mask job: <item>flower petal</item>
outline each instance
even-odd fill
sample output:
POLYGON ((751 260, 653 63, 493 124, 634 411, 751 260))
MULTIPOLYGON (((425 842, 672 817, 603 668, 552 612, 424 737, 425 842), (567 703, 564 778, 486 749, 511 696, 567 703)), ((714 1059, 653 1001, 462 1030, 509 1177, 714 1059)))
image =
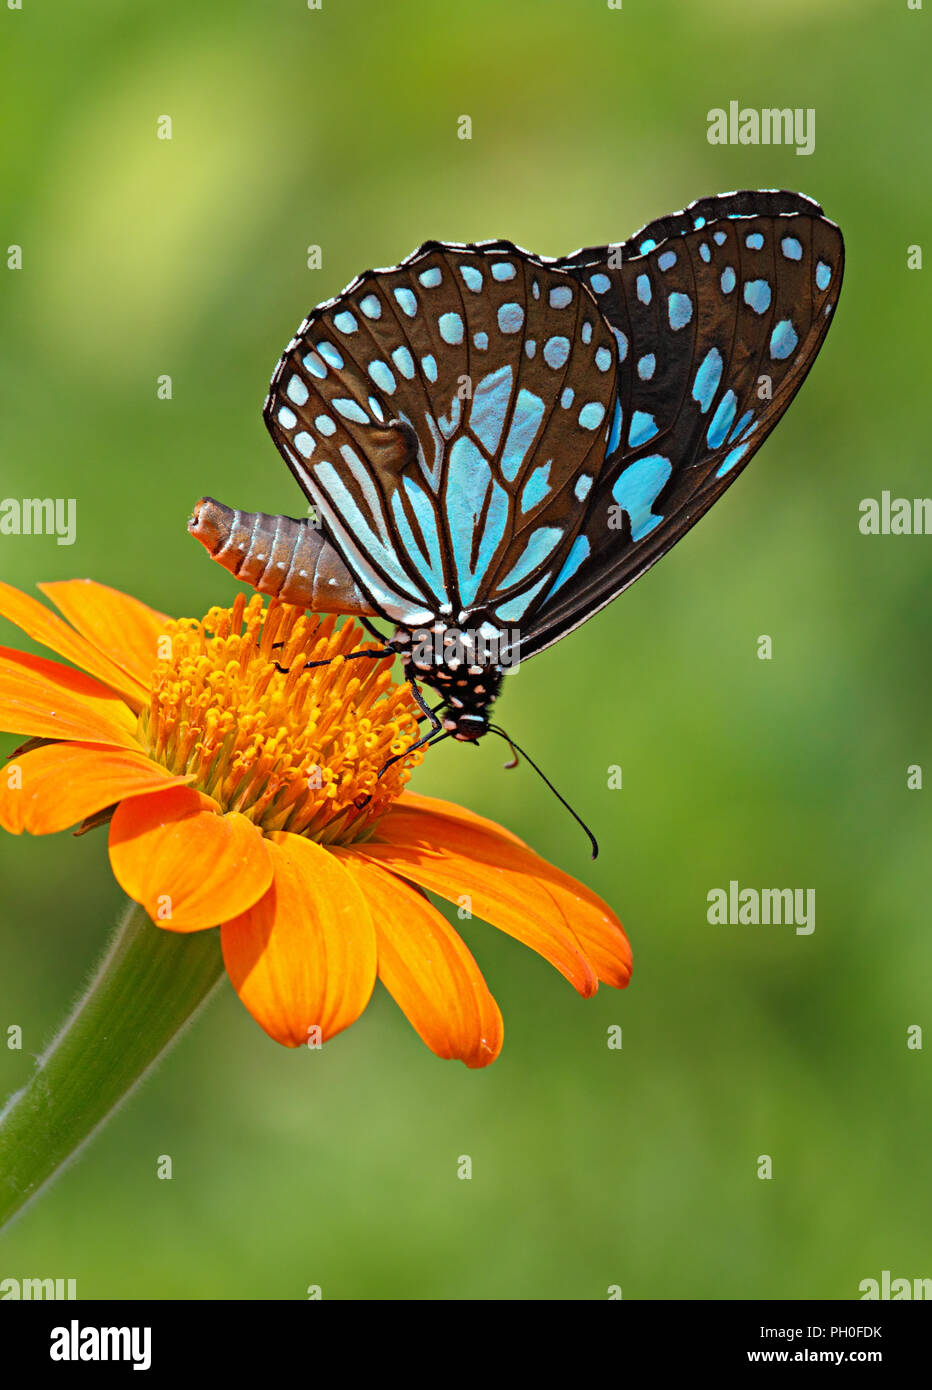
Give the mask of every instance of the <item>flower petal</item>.
POLYGON ((501 1013, 476 963, 462 939, 421 893, 394 875, 348 850, 337 853, 376 910, 374 917, 378 943, 378 975, 427 1046, 441 1058, 459 1058, 472 1068, 486 1066, 498 1056, 504 1038, 501 1013))
POLYGON ((457 904, 468 898, 470 911, 532 948, 548 960, 587 998, 596 991, 598 980, 574 933, 543 882, 542 861, 518 841, 492 833, 466 819, 428 813, 398 803, 379 823, 380 842, 363 842, 356 847, 361 854, 457 904))
POLYGON ((629 984, 632 967, 632 950, 619 919, 596 893, 537 854, 515 836, 489 820, 450 803, 406 794, 379 825, 381 836, 396 843, 421 844, 439 848, 450 842, 485 864, 492 862, 528 875, 540 889, 547 888, 557 914, 577 940, 600 980, 619 989, 629 984))
POLYGON ((367 1005, 375 983, 377 959, 376 940, 369 903, 361 888, 336 856, 305 837, 277 832, 268 837, 267 846, 274 872, 272 887, 253 907, 222 927, 221 940, 227 972, 244 1005, 270 1037, 291 1048, 317 1041, 310 1030, 320 1028, 320 1041, 325 1041, 354 1022, 367 1005))
POLYGON ((118 691, 138 710, 146 702, 148 687, 119 669, 105 655, 38 601, 0 580, 0 615, 7 618, 35 640, 118 691))
POLYGON ((118 882, 131 897, 144 906, 158 926, 184 932, 216 926, 250 907, 267 891, 272 879, 272 866, 265 840, 255 824, 239 813, 218 814, 217 802, 189 787, 176 787, 120 802, 110 824, 109 849, 111 866, 118 882))
POLYGON ((456 803, 416 793, 406 788, 398 799, 397 807, 451 817, 473 824, 477 824, 519 845, 527 845, 519 837, 507 828, 472 811, 456 803))
POLYGON ((45 834, 60 831, 124 799, 185 782, 154 763, 145 754, 95 744, 53 743, 25 753, 0 770, 0 827, 11 833, 45 834))
POLYGON ((153 669, 157 663, 157 639, 165 633, 169 618, 133 597, 111 587, 89 580, 72 580, 38 584, 39 590, 48 596, 72 626, 119 668, 148 688, 153 669))
POLYGON ((136 735, 137 718, 122 699, 92 677, 47 659, 0 647, 0 730, 27 736, 110 744, 139 751, 136 735))

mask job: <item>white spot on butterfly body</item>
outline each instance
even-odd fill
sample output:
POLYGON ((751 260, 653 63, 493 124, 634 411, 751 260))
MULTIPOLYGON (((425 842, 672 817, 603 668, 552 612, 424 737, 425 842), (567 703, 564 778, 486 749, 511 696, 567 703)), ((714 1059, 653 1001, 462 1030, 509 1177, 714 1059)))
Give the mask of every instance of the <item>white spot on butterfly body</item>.
POLYGON ((376 320, 380 318, 382 313, 382 305, 376 295, 369 293, 360 302, 359 307, 363 314, 368 318, 372 320, 376 320))

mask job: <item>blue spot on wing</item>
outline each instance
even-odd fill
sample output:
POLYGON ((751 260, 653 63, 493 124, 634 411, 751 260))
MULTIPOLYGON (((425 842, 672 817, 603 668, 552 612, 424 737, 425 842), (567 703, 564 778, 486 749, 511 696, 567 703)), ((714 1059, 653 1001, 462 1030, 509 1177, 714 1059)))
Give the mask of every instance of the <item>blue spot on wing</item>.
POLYGON ((450 451, 445 497, 445 503, 460 597, 465 606, 473 603, 486 570, 503 537, 508 517, 508 494, 491 476, 491 467, 477 447, 466 435, 460 435, 454 442, 450 451), (488 505, 475 570, 472 566, 473 542, 487 499, 488 505))
POLYGON ((699 405, 702 413, 706 413, 709 408, 720 383, 723 369, 723 359, 718 349, 712 348, 707 353, 697 371, 692 391, 693 398, 699 405))
POLYGON ((634 411, 629 428, 629 447, 634 448, 639 447, 655 436, 658 432, 655 418, 651 415, 641 411, 634 411))
POLYGON ((794 350, 798 342, 798 336, 790 320, 781 320, 772 331, 770 342, 770 355, 775 360, 785 360, 794 350))
POLYGON ((549 578, 549 573, 531 588, 524 593, 517 596, 496 607, 495 615, 498 620, 506 623, 520 621, 532 601, 547 582, 549 578))
POLYGON ((545 563, 562 538, 564 532, 558 527, 539 527, 533 531, 519 559, 500 583, 499 588, 503 590, 518 584, 545 563))
POLYGON ((392 359, 402 376, 409 380, 413 378, 415 374, 415 368, 412 356, 409 350, 406 346, 402 345, 391 352, 392 359))
POLYGON ((543 400, 525 388, 520 389, 500 462, 502 475, 509 482, 513 482, 535 437, 546 408, 543 400))
POLYGON ((737 398, 733 390, 728 390, 722 398, 710 424, 707 435, 708 446, 712 449, 718 449, 725 440, 734 421, 737 405, 737 398))
POLYGON ((521 510, 523 514, 539 504, 550 491, 550 481, 549 477, 552 460, 548 460, 548 462, 534 469, 528 478, 522 490, 521 497, 521 510))
POLYGON ((612 494, 616 502, 630 517, 632 541, 639 541, 661 522, 663 517, 652 513, 653 504, 672 472, 671 459, 655 454, 637 460, 622 472, 612 488, 612 494))
POLYGON ((400 307, 407 317, 412 318, 416 315, 418 304, 417 299, 413 291, 410 288, 404 287, 394 289, 394 296, 400 307))
POLYGON ((716 472, 716 477, 722 477, 736 464, 747 451, 750 446, 748 442, 730 451, 716 472))
POLYGON ((757 314, 763 314, 770 305, 772 296, 769 283, 762 279, 756 279, 744 283, 744 300, 757 314))
POLYGON ((669 322, 672 329, 678 330, 685 326, 692 319, 693 307, 692 302, 689 296, 682 293, 674 292, 669 295, 668 306, 668 312, 669 322))
POLYGON ((481 379, 474 391, 469 424, 470 429, 490 455, 494 455, 499 445, 512 392, 513 372, 511 365, 506 365, 481 379))
POLYGON ((453 310, 440 315, 438 323, 440 334, 444 341, 451 345, 455 345, 462 342, 464 334, 464 327, 461 315, 453 310))
POLYGON ((524 321, 524 310, 518 303, 506 303, 499 307, 497 317, 499 327, 502 333, 511 334, 519 331, 524 321))
POLYGON ((556 370, 563 366, 567 361, 570 350, 570 344, 568 338, 561 336, 555 336, 546 341, 543 351, 543 357, 548 366, 556 370))

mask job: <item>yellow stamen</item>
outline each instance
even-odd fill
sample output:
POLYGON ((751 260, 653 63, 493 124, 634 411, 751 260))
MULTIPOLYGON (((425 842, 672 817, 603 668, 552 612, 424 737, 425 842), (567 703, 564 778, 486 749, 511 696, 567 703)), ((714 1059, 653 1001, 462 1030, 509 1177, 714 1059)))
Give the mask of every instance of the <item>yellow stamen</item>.
POLYGON ((422 752, 401 757, 378 779, 388 759, 407 750, 418 738, 417 710, 408 687, 391 681, 392 658, 344 660, 349 652, 376 648, 355 623, 310 615, 274 600, 264 609, 262 597, 239 594, 231 609, 212 608, 200 622, 183 618, 168 625, 171 653, 153 672, 149 704, 140 715, 139 736, 151 757, 175 773, 194 773, 195 785, 215 798, 226 811, 238 810, 266 830, 287 830, 326 843, 349 843, 363 838, 401 792, 422 752), (308 661, 326 661, 327 665, 306 670, 308 661))

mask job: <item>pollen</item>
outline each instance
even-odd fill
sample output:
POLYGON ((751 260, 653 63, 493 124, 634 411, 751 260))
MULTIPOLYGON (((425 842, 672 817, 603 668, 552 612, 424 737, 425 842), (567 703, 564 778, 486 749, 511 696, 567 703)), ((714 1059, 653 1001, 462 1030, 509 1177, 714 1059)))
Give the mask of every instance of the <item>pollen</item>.
POLYGON ((140 714, 138 737, 152 758, 176 774, 192 774, 195 786, 215 799, 225 812, 239 811, 266 831, 289 831, 325 844, 347 844, 365 838, 401 792, 422 752, 407 752, 418 737, 417 709, 407 686, 392 682, 392 658, 348 657, 350 653, 379 649, 354 622, 307 614, 293 606, 239 594, 231 608, 212 608, 201 620, 181 619, 169 623, 151 682, 150 701, 140 714), (308 668, 308 662, 328 663, 308 668))

